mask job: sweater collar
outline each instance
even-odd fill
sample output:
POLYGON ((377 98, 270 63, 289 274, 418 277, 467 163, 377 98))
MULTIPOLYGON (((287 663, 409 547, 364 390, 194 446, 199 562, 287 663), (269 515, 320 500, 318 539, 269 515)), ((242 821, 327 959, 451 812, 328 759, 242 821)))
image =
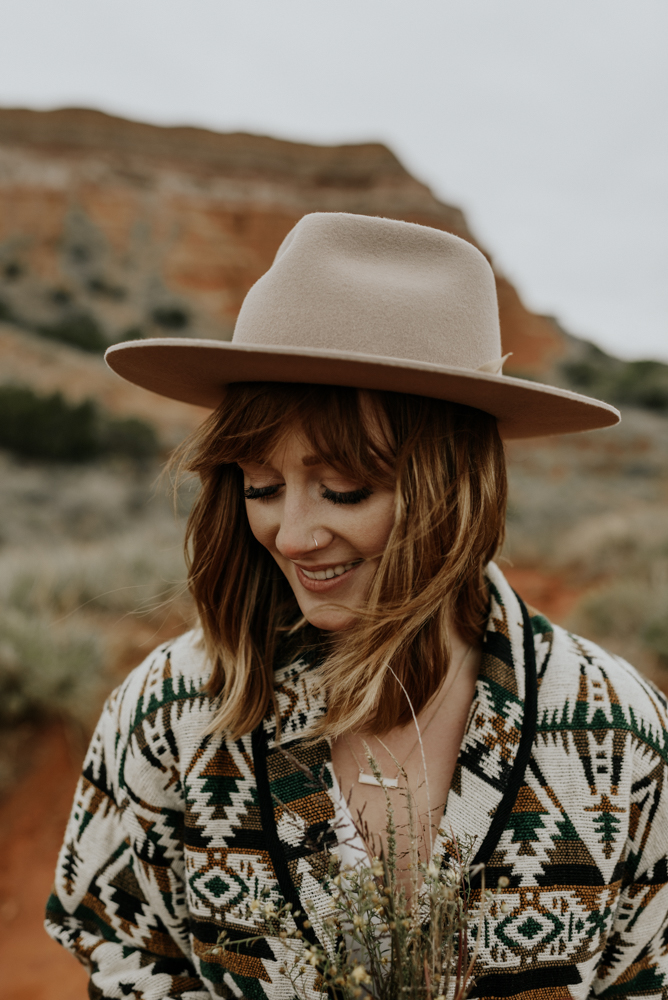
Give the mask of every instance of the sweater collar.
MULTIPOLYGON (((531 750, 536 726, 536 671, 532 630, 528 612, 494 563, 487 568, 490 612, 483 641, 481 667, 434 853, 447 862, 454 847, 452 837, 475 836, 475 863, 488 863, 515 802, 531 750)), ((317 681, 316 663, 314 658, 292 663, 276 672, 276 692, 281 717, 282 743, 277 746, 275 720, 268 717, 253 735, 253 750, 263 829, 283 896, 297 910, 309 909, 309 921, 317 931, 317 913, 327 914, 332 902, 323 885, 331 868, 333 850, 337 841, 333 826, 334 810, 329 791, 332 785, 330 745, 325 738, 312 745, 300 737, 326 709, 317 681)), ((313 939, 313 927, 303 926, 304 937, 313 939)))

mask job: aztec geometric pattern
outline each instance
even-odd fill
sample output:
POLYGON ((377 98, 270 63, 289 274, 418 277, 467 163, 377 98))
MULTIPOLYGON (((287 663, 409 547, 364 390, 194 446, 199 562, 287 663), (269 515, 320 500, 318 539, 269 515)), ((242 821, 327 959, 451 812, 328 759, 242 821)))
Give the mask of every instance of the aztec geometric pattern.
MULTIPOLYGON (((59 860, 54 891, 47 908, 47 930, 88 967, 91 998, 294 1000, 293 987, 280 971, 286 947, 245 903, 259 896, 303 910, 308 899, 312 927, 303 927, 304 937, 315 937, 333 902, 323 886, 336 844, 333 803, 327 788, 315 788, 302 767, 331 780, 329 743, 305 744, 303 735, 325 708, 317 687, 317 663, 289 656, 275 674, 282 736, 277 746, 275 718, 236 742, 204 734, 216 707, 202 691, 207 675, 206 659, 194 633, 158 648, 109 698, 88 752, 59 860), (221 929, 234 941, 257 935, 257 942, 211 953, 221 929)), ((435 851, 447 865, 449 834, 477 836, 477 860, 485 862, 487 887, 504 875, 508 887, 495 892, 481 930, 473 996, 547 1000, 668 996, 668 709, 664 698, 625 662, 527 612, 495 565, 487 568, 491 602, 480 673, 435 851)), ((314 977, 308 989, 313 1000, 322 998, 314 977)))

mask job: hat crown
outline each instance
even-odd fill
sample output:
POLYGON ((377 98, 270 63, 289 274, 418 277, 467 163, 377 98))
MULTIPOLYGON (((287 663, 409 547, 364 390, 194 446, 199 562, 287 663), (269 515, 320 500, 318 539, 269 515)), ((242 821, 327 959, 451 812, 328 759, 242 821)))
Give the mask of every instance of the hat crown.
POLYGON ((314 213, 303 217, 282 242, 271 268, 253 286, 243 302, 233 337, 234 345, 328 350, 471 369, 501 357, 501 344, 494 272, 483 254, 467 242, 451 234, 412 223, 341 213, 314 213))

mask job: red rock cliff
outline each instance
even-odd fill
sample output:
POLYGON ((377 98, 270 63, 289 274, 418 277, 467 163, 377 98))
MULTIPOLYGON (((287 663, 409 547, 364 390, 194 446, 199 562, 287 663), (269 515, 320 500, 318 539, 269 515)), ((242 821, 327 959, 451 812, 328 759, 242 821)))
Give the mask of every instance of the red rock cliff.
MULTIPOLYGON (((411 176, 389 149, 380 144, 316 146, 245 134, 222 134, 190 127, 164 128, 125 120, 91 110, 67 109, 49 112, 0 109, 0 299, 6 314, 33 324, 55 324, 75 314, 91 316, 111 341, 139 329, 144 335, 175 334, 229 338, 244 294, 266 269, 283 237, 304 213, 316 210, 357 212, 407 220, 447 230, 476 243, 460 210, 437 200, 427 187, 411 176)), ((515 353, 507 371, 540 375, 565 351, 565 339, 551 320, 529 313, 511 284, 499 275, 498 282, 504 350, 515 353)))

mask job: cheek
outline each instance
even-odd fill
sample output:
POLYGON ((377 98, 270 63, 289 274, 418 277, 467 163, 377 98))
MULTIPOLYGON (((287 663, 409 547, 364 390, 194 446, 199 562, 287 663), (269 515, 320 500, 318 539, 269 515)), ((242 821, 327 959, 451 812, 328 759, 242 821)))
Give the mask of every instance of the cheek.
POLYGON ((246 512, 250 529, 252 533, 261 544, 266 545, 277 532, 271 528, 273 519, 268 508, 257 502, 252 503, 246 502, 246 512))
POLYGON ((390 497, 385 503, 379 505, 365 517, 363 532, 364 539, 363 544, 370 554, 380 552, 386 547, 394 522, 394 498, 390 497))

